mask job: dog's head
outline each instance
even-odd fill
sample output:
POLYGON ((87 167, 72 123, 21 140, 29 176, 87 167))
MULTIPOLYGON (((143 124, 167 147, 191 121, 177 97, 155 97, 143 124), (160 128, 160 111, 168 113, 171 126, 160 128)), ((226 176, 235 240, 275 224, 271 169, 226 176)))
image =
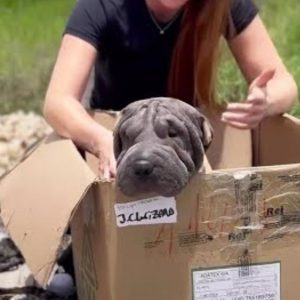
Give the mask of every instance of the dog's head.
POLYGON ((130 196, 145 193, 153 192, 165 196, 174 196, 186 185, 191 177, 202 167, 204 154, 212 139, 212 130, 210 125, 206 118, 196 109, 189 105, 179 100, 170 98, 153 98, 134 102, 122 110, 120 119, 114 131, 114 151, 117 162, 117 184, 123 193, 130 196))

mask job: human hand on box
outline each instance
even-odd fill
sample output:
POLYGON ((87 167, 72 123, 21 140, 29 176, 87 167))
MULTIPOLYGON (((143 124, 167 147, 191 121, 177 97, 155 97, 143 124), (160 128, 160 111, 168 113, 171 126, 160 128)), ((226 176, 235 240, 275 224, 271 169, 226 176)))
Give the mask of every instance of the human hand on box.
POLYGON ((97 143, 97 156, 99 160, 98 166, 99 176, 104 179, 107 180, 114 178, 116 175, 116 162, 113 150, 113 135, 111 131, 107 130, 105 130, 101 135, 98 142, 97 143))
POLYGON ((267 85, 270 80, 274 77, 275 72, 274 68, 261 73, 252 83, 249 88, 248 97, 244 103, 229 103, 227 106, 225 111, 222 115, 221 120, 226 123, 234 127, 242 129, 252 129, 258 126, 259 123, 268 115, 270 104, 268 100, 267 85))

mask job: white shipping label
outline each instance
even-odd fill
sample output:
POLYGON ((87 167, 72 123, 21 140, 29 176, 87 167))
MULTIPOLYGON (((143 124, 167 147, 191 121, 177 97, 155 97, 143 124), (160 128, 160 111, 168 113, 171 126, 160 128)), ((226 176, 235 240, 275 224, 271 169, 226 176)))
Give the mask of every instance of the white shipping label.
POLYGON ((119 204, 115 204, 114 206, 116 217, 118 227, 134 226, 141 225, 172 223, 177 223, 177 218, 176 201, 174 197, 166 197, 158 196, 150 198, 137 201, 119 204))
POLYGON ((193 300, 272 300, 280 300, 280 263, 271 263, 273 264, 254 265, 248 266, 248 271, 244 272, 242 267, 232 267, 208 270, 197 270, 193 271, 193 300))

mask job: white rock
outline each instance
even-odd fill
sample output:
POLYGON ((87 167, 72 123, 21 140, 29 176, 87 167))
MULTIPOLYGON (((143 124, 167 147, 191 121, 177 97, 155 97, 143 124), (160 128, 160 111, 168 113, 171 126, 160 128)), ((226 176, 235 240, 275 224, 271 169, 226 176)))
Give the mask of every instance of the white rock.
POLYGON ((21 265, 18 269, 11 271, 0 273, 0 289, 5 289, 20 288, 28 286, 34 286, 34 280, 28 267, 24 264, 25 265, 21 265))
POLYGON ((43 138, 51 132, 51 128, 50 128, 42 117, 36 114, 31 112, 26 114, 22 111, 18 111, 12 114, 4 115, 0 116, 0 177, 17 164, 22 158, 25 155, 26 151, 30 146, 43 138))
POLYGON ((10 300, 27 300, 28 298, 26 294, 22 294, 20 295, 16 295, 10 298, 10 300))
POLYGON ((8 234, 4 231, 5 230, 0 227, 0 242, 5 239, 9 238, 8 234))

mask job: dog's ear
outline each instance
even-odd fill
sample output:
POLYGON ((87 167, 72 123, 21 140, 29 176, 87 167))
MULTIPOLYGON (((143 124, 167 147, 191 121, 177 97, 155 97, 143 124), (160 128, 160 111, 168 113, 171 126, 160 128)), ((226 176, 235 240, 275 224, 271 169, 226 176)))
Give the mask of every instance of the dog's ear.
POLYGON ((113 131, 113 142, 114 154, 117 161, 118 159, 121 154, 123 150, 123 145, 121 137, 122 133, 122 131, 124 128, 124 124, 131 118, 135 115, 137 110, 141 104, 138 102, 134 102, 126 107, 122 110, 120 111, 118 120, 115 127, 113 131))
POLYGON ((113 145, 114 155, 116 159, 117 160, 121 153, 123 148, 121 136, 121 129, 124 122, 128 117, 126 113, 126 109, 123 109, 119 114, 118 119, 114 128, 113 133, 113 145))
POLYGON ((149 100, 145 99, 147 100, 142 100, 136 101, 128 105, 122 110, 121 111, 119 115, 119 119, 115 127, 113 132, 114 142, 114 154, 116 159, 118 159, 123 150, 123 146, 121 137, 122 135, 122 129, 123 131, 125 127, 126 129, 126 124, 128 121, 129 123, 131 118, 136 117, 137 113, 142 110, 143 107, 148 107, 149 103, 149 100))
POLYGON ((205 151, 208 149, 213 139, 213 129, 207 117, 198 109, 184 104, 185 106, 185 112, 192 123, 195 127, 195 128, 198 133, 201 140, 201 142, 205 151))
POLYGON ((113 145, 114 155, 116 159, 117 160, 122 150, 122 143, 121 138, 119 132, 120 122, 118 122, 114 129, 113 134, 113 145))
POLYGON ((200 119, 200 125, 202 133, 202 140, 205 151, 208 149, 213 139, 213 129, 209 121, 205 116, 201 114, 200 119))

